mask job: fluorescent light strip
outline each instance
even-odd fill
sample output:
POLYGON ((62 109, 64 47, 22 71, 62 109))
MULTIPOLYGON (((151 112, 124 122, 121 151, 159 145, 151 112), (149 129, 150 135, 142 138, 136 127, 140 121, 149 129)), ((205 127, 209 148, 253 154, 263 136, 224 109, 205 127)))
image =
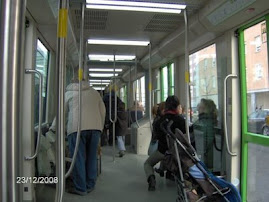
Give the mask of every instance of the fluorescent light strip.
POLYGON ((104 90, 106 88, 102 87, 92 87, 96 90, 104 90))
POLYGON ((108 45, 119 45, 140 46, 149 46, 147 45, 151 42, 147 41, 135 41, 119 40, 106 40, 92 39, 88 39, 88 43, 91 44, 108 45))
POLYGON ((113 1, 107 0, 109 1, 99 0, 87 0, 85 1, 89 4, 94 4, 111 5, 115 5, 130 6, 145 7, 162 8, 182 9, 184 9, 186 8, 186 5, 174 4, 155 3, 146 2, 142 2, 118 1, 113 1))
POLYGON ((89 82, 101 82, 101 81, 106 83, 110 83, 110 80, 89 80, 89 82))
POLYGON ((96 82, 90 82, 90 84, 95 85, 108 85, 110 83, 106 83, 96 82))
MULTIPOLYGON (((89 60, 93 60, 108 61, 113 61, 114 59, 114 55, 92 55, 94 54, 90 55, 92 54, 88 55, 89 56, 89 60)), ((131 60, 135 59, 135 56, 127 55, 115 55, 115 60, 131 60)))
MULTIPOLYGON (((105 74, 104 72, 104 74, 98 73, 90 73, 89 75, 92 77, 113 77, 114 75, 113 73, 109 74, 105 74)), ((114 74, 116 75, 114 76, 118 76, 118 74, 114 74)))
POLYGON ((88 4, 87 3, 86 8, 93 9, 97 9, 112 10, 116 10, 133 11, 150 12, 163 13, 167 13, 180 14, 181 12, 182 11, 177 9, 159 8, 141 7, 137 7, 123 6, 105 5, 94 5, 88 4))
MULTIPOLYGON (((114 70, 114 69, 102 68, 89 68, 89 71, 100 72, 113 72, 114 70)), ((122 69, 116 69, 115 68, 115 72, 122 72, 122 69)))

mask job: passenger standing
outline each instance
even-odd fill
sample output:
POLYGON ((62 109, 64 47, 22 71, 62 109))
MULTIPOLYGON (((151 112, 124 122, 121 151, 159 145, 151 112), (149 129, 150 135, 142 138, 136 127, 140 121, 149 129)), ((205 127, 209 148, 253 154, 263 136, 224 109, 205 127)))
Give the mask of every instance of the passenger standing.
POLYGON ((123 157, 125 154, 126 149, 125 146, 125 136, 127 132, 128 124, 127 113, 125 110, 125 103, 121 101, 118 104, 117 120, 116 125, 116 131, 117 143, 119 151, 119 157, 123 157))
POLYGON ((168 149, 166 137, 166 134, 162 131, 160 127, 161 123, 165 121, 166 119, 171 120, 173 120, 173 125, 172 123, 171 129, 174 133, 176 127, 177 128, 179 129, 184 133, 186 132, 185 127, 185 121, 183 117, 179 116, 180 104, 178 98, 175 96, 169 96, 166 100, 165 105, 165 109, 164 116, 161 117, 154 125, 154 129, 152 129, 156 131, 156 138, 158 141, 158 150, 153 153, 149 157, 144 164, 144 169, 146 174, 148 185, 148 190, 150 191, 154 191, 155 189, 156 182, 153 167, 159 162, 164 159, 164 155, 165 153, 168 149))
MULTIPOLYGON (((95 186, 97 175, 97 149, 101 132, 103 129, 105 117, 105 107, 103 101, 100 96, 98 92, 89 86, 88 82, 82 80, 81 85, 81 137, 78 149, 77 155, 72 174, 74 186, 72 189, 68 190, 69 192, 81 195, 85 195, 93 190, 95 186)), ((74 152, 75 148, 78 129, 79 101, 79 84, 77 80, 67 86, 65 96, 67 131, 69 147, 70 157, 73 157, 74 152)))
MULTIPOLYGON (((111 92, 108 91, 108 87, 103 98, 103 102, 104 102, 106 110, 105 121, 105 127, 104 129, 106 134, 107 129, 109 131, 108 140, 109 145, 111 146, 113 143, 113 125, 111 121, 110 120, 110 111, 111 113, 111 119, 114 120, 115 118, 115 95, 116 97, 114 90, 111 90, 111 92), (110 107, 110 93, 111 95, 111 110, 110 107)), ((121 102, 120 98, 117 97, 117 109, 119 104, 121 102)))

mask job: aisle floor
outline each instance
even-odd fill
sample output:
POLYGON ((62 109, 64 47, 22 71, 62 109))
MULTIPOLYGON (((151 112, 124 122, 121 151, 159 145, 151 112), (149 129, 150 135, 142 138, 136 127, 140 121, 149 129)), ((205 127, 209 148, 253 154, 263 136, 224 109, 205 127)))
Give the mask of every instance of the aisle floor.
MULTIPOLYGON (((116 157, 113 163, 112 151, 112 147, 105 146, 102 150, 102 171, 98 178, 95 190, 85 196, 81 196, 68 193, 64 193, 64 202, 90 202, 158 202, 172 202, 176 200, 176 187, 174 182, 157 176, 157 184, 155 192, 149 192, 147 189, 147 185, 146 178, 143 167, 143 164, 147 158, 147 156, 137 155, 128 151, 123 158, 116 157)), ((43 191, 39 190, 40 193, 48 198, 48 192, 51 197, 53 191, 51 187, 43 187, 43 191)), ((38 201, 43 202, 40 196, 38 201)), ((51 201, 47 199, 46 201, 51 201)))

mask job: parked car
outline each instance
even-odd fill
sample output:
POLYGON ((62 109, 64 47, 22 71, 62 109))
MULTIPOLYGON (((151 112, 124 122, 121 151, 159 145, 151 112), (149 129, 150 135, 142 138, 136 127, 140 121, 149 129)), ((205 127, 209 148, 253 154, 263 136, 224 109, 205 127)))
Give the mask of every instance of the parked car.
POLYGON ((262 110, 258 110, 252 113, 248 116, 248 131, 253 133, 260 134, 268 135, 268 125, 267 125, 265 120, 268 115, 269 117, 269 109, 260 109, 262 110))
POLYGON ((269 114, 265 119, 265 124, 263 125, 262 134, 268 136, 269 136, 269 114))

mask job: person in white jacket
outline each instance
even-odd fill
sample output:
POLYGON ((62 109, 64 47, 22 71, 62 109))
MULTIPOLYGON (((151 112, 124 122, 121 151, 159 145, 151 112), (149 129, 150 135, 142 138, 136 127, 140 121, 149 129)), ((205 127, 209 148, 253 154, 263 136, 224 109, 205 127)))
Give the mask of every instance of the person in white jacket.
MULTIPOLYGON (((105 118, 105 107, 102 99, 99 93, 91 87, 89 85, 86 81, 82 81, 81 88, 81 137, 75 164, 73 170, 72 175, 74 184, 74 188, 67 191, 77 194, 81 195, 85 195, 90 192, 94 189, 97 176, 97 149, 102 129, 103 130, 105 118)), ((75 148, 78 128, 78 117, 79 113, 78 109, 79 97, 79 81, 75 81, 67 86, 65 96, 67 132, 69 148, 70 157, 73 157, 74 152, 75 148)), ((53 129, 53 125, 51 128, 53 129)))

